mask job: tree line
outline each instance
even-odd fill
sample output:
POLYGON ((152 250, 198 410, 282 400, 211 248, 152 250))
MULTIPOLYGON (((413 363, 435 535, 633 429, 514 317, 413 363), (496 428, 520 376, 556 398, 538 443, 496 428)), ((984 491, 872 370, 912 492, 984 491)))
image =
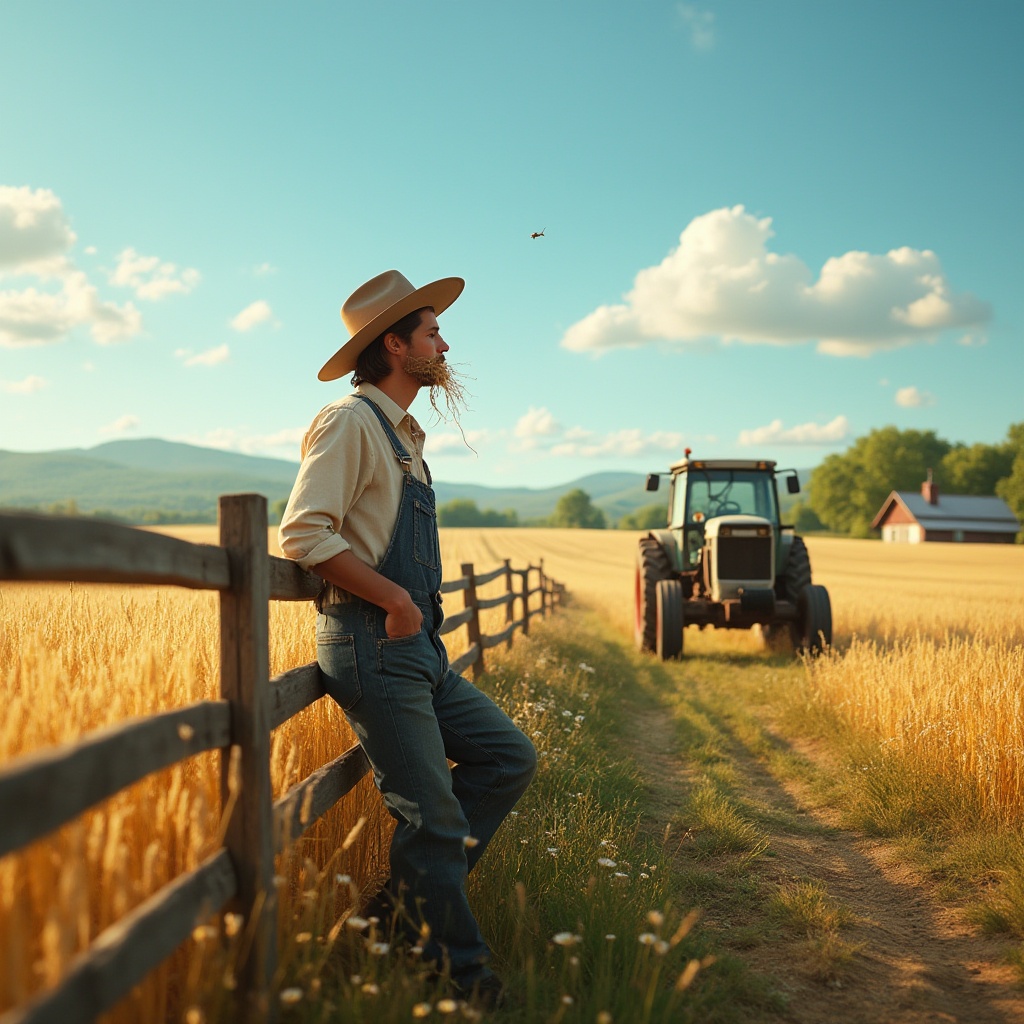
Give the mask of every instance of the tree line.
POLYGON ((811 472, 807 499, 791 509, 790 517, 799 531, 821 529, 856 537, 871 536, 870 524, 891 490, 918 491, 930 470, 940 493, 1002 497, 1020 521, 1024 523, 1024 422, 1010 425, 1005 440, 995 445, 951 443, 932 431, 900 430, 893 426, 876 429, 857 439, 847 451, 829 456, 811 472))

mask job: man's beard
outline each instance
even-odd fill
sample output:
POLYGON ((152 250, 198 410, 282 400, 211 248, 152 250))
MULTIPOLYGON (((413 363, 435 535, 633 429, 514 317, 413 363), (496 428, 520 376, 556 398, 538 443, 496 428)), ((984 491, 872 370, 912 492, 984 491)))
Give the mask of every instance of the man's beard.
POLYGON ((445 421, 451 419, 462 433, 459 417, 461 411, 467 407, 467 393, 461 377, 448 365, 443 356, 438 356, 431 358, 408 356, 403 365, 403 370, 419 384, 429 388, 430 403, 436 414, 445 421), (437 405, 440 394, 444 396, 447 414, 437 405))
POLYGON ((430 407, 444 422, 451 417, 460 430, 459 413, 466 408, 466 388, 461 378, 444 360, 444 355, 436 355, 432 358, 426 358, 421 355, 409 355, 401 368, 418 384, 430 388, 430 407), (444 403, 447 409, 447 415, 441 412, 436 400, 440 394, 444 394, 444 403))

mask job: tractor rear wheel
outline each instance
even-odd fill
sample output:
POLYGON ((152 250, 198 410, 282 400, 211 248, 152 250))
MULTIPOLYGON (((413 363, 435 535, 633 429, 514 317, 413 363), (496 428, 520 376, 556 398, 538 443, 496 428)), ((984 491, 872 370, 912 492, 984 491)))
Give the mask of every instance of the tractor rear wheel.
POLYGON ((672 572, 667 553, 658 541, 648 536, 639 541, 636 558, 635 581, 635 641, 637 650, 651 652, 656 651, 657 624, 656 609, 656 586, 659 581, 671 578, 672 572))
POLYGON ((786 592, 783 596, 794 602, 798 601, 800 594, 805 587, 811 584, 812 576, 810 560, 806 545, 803 539, 799 537, 794 537, 789 550, 783 573, 783 578, 786 592))
POLYGON ((683 651, 683 605, 681 580, 676 579, 660 580, 656 586, 656 613, 657 627, 656 652, 660 660, 681 659, 683 651))
POLYGON ((829 595, 826 587, 810 584, 801 591, 798 601, 799 620, 797 645, 800 650, 813 656, 818 655, 832 644, 832 615, 829 595))

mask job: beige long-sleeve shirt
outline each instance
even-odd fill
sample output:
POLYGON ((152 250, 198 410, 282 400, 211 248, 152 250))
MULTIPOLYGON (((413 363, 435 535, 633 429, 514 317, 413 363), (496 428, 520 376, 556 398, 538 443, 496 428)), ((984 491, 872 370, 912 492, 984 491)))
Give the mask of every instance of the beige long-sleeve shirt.
POLYGON ((426 480, 423 459, 424 431, 409 413, 373 385, 363 383, 353 393, 326 406, 315 416, 301 445, 302 463, 279 528, 279 542, 284 555, 308 570, 347 549, 375 569, 385 555, 397 519, 403 484, 403 473, 387 435, 371 408, 355 395, 366 395, 381 409, 412 458, 411 471, 421 482, 426 480))

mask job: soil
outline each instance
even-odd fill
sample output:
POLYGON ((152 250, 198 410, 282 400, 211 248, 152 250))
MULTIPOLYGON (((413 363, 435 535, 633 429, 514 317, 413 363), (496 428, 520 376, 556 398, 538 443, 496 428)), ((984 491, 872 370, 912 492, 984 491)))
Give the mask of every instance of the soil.
MULTIPOLYGON (((777 779, 744 749, 732 751, 747 799, 780 812, 758 826, 768 831, 770 856, 761 856, 751 863, 766 893, 788 882, 815 880, 855 917, 838 934, 856 953, 836 971, 823 971, 810 950, 807 936, 780 931, 761 943, 734 951, 756 972, 770 976, 789 1004, 779 1019, 800 1024, 934 1024, 1016 1024, 1024 1021, 1024 996, 1015 971, 1006 961, 1009 943, 984 936, 966 920, 961 908, 943 903, 934 883, 906 863, 892 844, 840 827, 836 810, 818 806, 802 784, 777 779)), ((636 751, 648 787, 655 819, 651 827, 660 833, 677 812, 680 789, 690 783, 689 769, 674 752, 673 724, 663 712, 641 712, 637 732, 647 740, 636 751)), ((705 921, 728 941, 728 934, 748 923, 739 920, 715 921, 709 916, 705 921)), ((822 752, 787 740, 787 744, 815 764, 822 752)))

